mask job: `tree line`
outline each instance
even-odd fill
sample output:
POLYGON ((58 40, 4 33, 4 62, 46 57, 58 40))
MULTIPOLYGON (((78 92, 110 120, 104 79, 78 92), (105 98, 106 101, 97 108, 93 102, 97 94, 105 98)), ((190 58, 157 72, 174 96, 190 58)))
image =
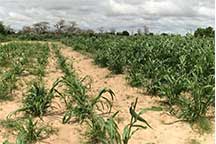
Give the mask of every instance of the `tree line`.
MULTIPOLYGON (((52 26, 51 26, 49 22, 46 22, 44 21, 36 23, 30 26, 23 26, 23 28, 17 32, 19 33, 17 34, 42 34, 53 33, 57 35, 62 34, 92 34, 96 33, 94 30, 90 29, 85 30, 80 28, 76 22, 72 21, 66 22, 68 21, 62 20, 61 20, 52 26)), ((214 29, 210 26, 206 28, 197 28, 194 33, 193 35, 196 37, 214 37, 215 33, 214 29)), ((123 30, 122 32, 116 32, 114 28, 110 29, 110 31, 105 31, 101 26, 98 33, 108 34, 115 35, 120 35, 127 36, 131 35, 127 30, 123 30)), ((3 22, 0 22, 0 33, 1 35, 5 35, 14 34, 15 32, 16 31, 9 26, 4 25, 3 22)), ((144 25, 143 30, 139 29, 138 29, 136 33, 132 35, 154 35, 154 33, 150 32, 148 27, 144 25)), ((161 33, 160 35, 165 36, 170 35, 166 33, 161 33)))

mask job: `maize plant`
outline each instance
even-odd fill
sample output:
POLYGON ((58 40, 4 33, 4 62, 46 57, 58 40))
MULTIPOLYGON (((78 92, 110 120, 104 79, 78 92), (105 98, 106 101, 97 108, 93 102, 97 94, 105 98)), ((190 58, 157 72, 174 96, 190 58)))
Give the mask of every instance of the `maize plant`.
POLYGON ((19 112, 24 112, 28 115, 34 116, 38 116, 40 117, 44 115, 48 110, 48 108, 52 108, 51 103, 52 105, 52 101, 55 95, 55 88, 58 84, 59 82, 57 79, 53 84, 52 88, 49 90, 48 91, 42 83, 34 83, 32 86, 29 90, 26 96, 24 96, 23 105, 23 107, 8 115, 8 117, 19 112))

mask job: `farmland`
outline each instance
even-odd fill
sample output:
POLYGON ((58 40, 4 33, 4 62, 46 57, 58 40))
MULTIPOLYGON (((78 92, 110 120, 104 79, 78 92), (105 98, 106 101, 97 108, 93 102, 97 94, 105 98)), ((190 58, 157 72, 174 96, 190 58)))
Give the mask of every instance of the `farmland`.
POLYGON ((103 37, 97 38, 95 37, 87 38, 80 36, 82 37, 75 37, 71 40, 63 40, 63 43, 72 46, 78 50, 83 50, 92 53, 94 58, 95 63, 103 67, 107 67, 114 73, 122 73, 126 71, 129 83, 133 86, 140 86, 146 88, 149 93, 167 98, 167 102, 169 106, 178 105, 180 109, 178 116, 189 121, 194 121, 205 115, 209 107, 214 105, 214 49, 214 39, 207 39, 188 37, 175 36, 165 37, 158 36, 134 37, 130 38, 124 37, 103 37), (189 93, 190 97, 186 97, 189 93))
POLYGON ((0 45, 0 122, 1 132, 0 142, 21 144, 36 143, 100 143, 115 144, 146 143, 163 144, 180 143, 185 144, 194 142, 205 143, 213 143, 213 126, 215 97, 214 96, 214 83, 215 79, 214 72, 214 38, 207 38, 195 37, 191 35, 184 36, 174 35, 163 36, 159 35, 149 36, 118 36, 101 34, 99 35, 77 35, 57 37, 45 37, 38 35, 37 37, 39 41, 24 41, 29 39, 24 35, 8 38, 1 41, 9 41, 0 45), (169 139, 164 138, 172 136, 169 139))

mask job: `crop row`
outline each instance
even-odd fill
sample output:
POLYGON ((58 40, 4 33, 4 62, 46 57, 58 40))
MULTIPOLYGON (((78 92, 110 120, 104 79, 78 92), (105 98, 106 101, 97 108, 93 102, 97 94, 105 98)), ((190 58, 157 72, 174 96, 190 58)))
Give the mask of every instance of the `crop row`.
MULTIPOLYGON (((88 88, 83 83, 87 77, 82 79, 78 79, 73 69, 68 65, 65 57, 61 55, 59 49, 53 45, 56 55, 58 58, 58 63, 64 74, 62 81, 67 88, 64 94, 59 93, 64 100, 66 106, 66 110, 63 119, 63 123, 68 123, 73 116, 81 123, 85 122, 89 126, 89 130, 87 132, 88 139, 88 143, 95 143, 112 144, 116 143, 119 144, 123 143, 128 144, 128 142, 131 138, 134 133, 139 129, 137 128, 146 129, 147 127, 151 127, 141 116, 145 111, 145 109, 139 113, 136 112, 137 98, 135 103, 131 104, 130 111, 131 116, 131 120, 129 124, 125 127, 122 136, 121 136, 119 131, 117 122, 116 122, 115 118, 119 112, 112 114, 112 105, 115 95, 111 89, 105 88, 100 91, 99 94, 91 98, 87 93, 88 88), (110 98, 103 95, 106 93, 110 94, 110 98), (142 126, 137 124, 137 121, 142 122, 142 126)), ((155 110, 154 108, 149 110, 155 110)))
POLYGON ((104 67, 107 67, 115 73, 121 73, 126 72, 128 75, 128 80, 132 86, 140 86, 146 89, 151 94, 158 95, 161 97, 165 97, 169 106, 176 115, 181 118, 188 121, 193 122, 202 117, 205 117, 209 108, 214 105, 214 48, 214 38, 195 38, 191 36, 141 36, 131 37, 109 36, 73 36, 75 37, 66 38, 62 40, 63 43, 72 47, 76 50, 86 51, 92 54, 96 63, 104 67), (173 109, 173 105, 178 106, 178 109, 173 109))

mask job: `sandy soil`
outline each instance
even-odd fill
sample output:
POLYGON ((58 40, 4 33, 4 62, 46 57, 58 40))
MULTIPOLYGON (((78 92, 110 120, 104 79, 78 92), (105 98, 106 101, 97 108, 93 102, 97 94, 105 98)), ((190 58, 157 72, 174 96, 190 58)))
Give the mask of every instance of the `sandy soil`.
MULTIPOLYGON (((9 114, 22 107, 22 101, 23 95, 27 92, 27 88, 30 81, 35 78, 35 77, 31 75, 26 75, 28 76, 20 76, 17 81, 16 84, 16 90, 15 88, 12 92, 12 100, 10 101, 4 101, 0 102, 0 120, 5 120, 8 115, 9 114)), ((0 127, 0 142, 1 144, 4 140, 15 141, 15 139, 14 135, 11 135, 11 131, 9 131, 1 126, 0 127)))
MULTIPOLYGON (((124 127, 128 123, 130 119, 130 115, 128 109, 130 105, 135 99, 137 96, 139 99, 138 108, 147 108, 153 106, 159 106, 161 99, 147 95, 140 89, 129 86, 125 78, 125 75, 112 75, 110 71, 106 68, 101 68, 94 64, 92 59, 87 56, 74 51, 70 48, 69 48, 62 45, 61 53, 69 60, 67 61, 73 62, 73 66, 79 77, 81 78, 87 75, 91 77, 92 81, 90 92, 90 95, 96 95, 101 88, 105 87, 109 87, 115 92, 116 96, 114 103, 113 111, 120 111, 117 119, 121 133, 124 127)), ((188 144, 191 139, 195 139, 202 144, 214 144, 214 134, 207 134, 201 135, 193 131, 191 127, 188 123, 181 122, 170 125, 165 125, 161 122, 171 122, 177 120, 175 117, 171 116, 165 111, 159 112, 148 112, 143 115, 144 117, 149 123, 153 128, 153 129, 140 130, 134 135, 129 143, 132 144, 188 144)), ((64 125, 61 123, 62 117, 63 107, 58 107, 58 104, 61 104, 59 100, 55 99, 56 104, 55 105, 57 108, 51 111, 48 115, 43 117, 44 123, 48 124, 57 129, 57 133, 50 136, 50 137, 37 143, 39 144, 43 144, 47 143, 52 144, 77 144, 82 143, 84 139, 83 135, 87 129, 83 126, 77 123, 64 125)), ((19 88, 13 92, 16 97, 13 101, 5 102, 1 102, 0 109, 0 119, 6 118, 7 114, 17 109, 21 106, 21 100, 23 95, 26 91, 27 87, 27 81, 33 78, 26 77, 21 79, 22 87, 17 87, 19 88)), ((52 86, 53 82, 58 78, 62 76, 63 74, 57 67, 56 59, 52 51, 51 53, 46 70, 46 74, 44 78, 45 83, 48 88, 52 86)), ((0 127, 0 143, 2 143, 5 138, 5 134, 6 130, 0 127)), ((8 139, 14 141, 16 138, 9 136, 8 139)), ((62 86, 58 86, 60 91, 64 89, 62 86)))

